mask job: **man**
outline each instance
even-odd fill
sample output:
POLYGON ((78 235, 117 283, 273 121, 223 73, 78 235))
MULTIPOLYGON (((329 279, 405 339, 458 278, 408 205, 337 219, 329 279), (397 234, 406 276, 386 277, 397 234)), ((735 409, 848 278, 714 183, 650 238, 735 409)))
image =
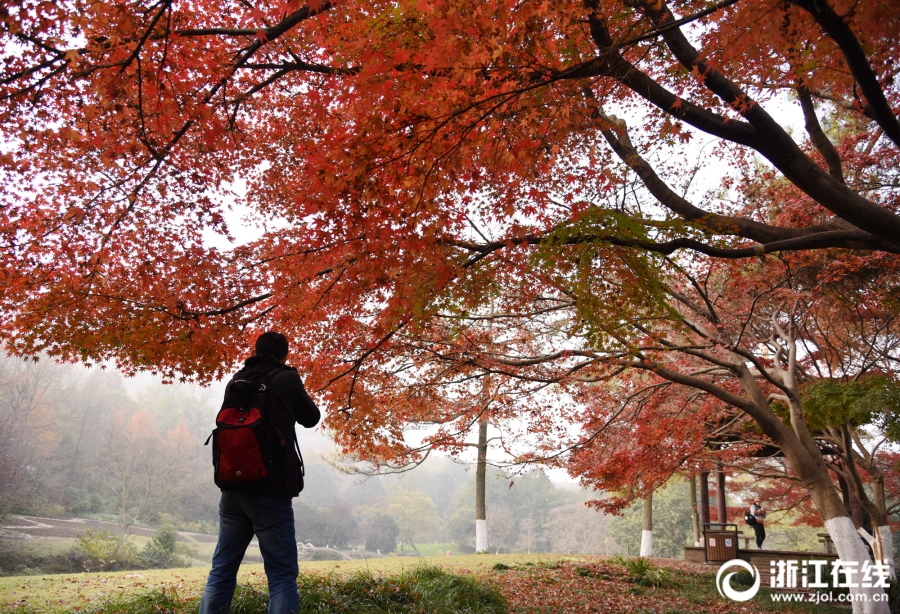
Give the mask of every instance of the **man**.
POLYGON ((233 383, 238 379, 265 382, 266 411, 281 433, 285 433, 287 453, 280 469, 259 485, 238 484, 233 487, 223 485, 219 509, 220 522, 219 535, 210 573, 201 600, 199 614, 225 614, 229 612, 236 584, 236 575, 246 549, 255 533, 258 540, 269 588, 269 614, 296 614, 300 605, 297 587, 298 559, 291 499, 299 494, 302 487, 301 462, 294 452, 295 438, 294 424, 298 423, 307 428, 315 427, 320 418, 320 411, 307 393, 296 369, 285 365, 289 350, 287 338, 278 332, 265 332, 256 340, 254 353, 226 387, 226 399, 233 383))
POLYGON ((750 514, 754 517, 755 521, 752 525, 755 533, 758 551, 762 549, 762 545, 766 537, 764 523, 766 516, 766 511, 761 506, 760 501, 754 501, 750 508, 750 514))

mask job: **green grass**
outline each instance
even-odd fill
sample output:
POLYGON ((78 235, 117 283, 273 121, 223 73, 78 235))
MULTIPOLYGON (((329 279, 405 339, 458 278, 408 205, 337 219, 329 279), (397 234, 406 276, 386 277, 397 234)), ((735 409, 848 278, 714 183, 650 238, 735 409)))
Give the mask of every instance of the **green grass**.
MULTIPOLYGON (((452 614, 456 613, 487 614, 506 613, 506 601, 494 587, 471 576, 454 574, 433 566, 420 566, 396 575, 383 575, 370 572, 358 571, 348 576, 337 574, 319 575, 302 573, 298 580, 300 592, 300 611, 323 614, 352 612, 369 614, 418 613, 452 614)), ((122 594, 110 598, 95 600, 78 610, 83 614, 191 614, 197 611, 199 597, 194 594, 184 594, 172 589, 158 589, 134 595, 122 594)), ((239 584, 230 611, 234 614, 265 614, 268 606, 268 595, 262 583, 239 584)), ((24 605, 13 608, 17 614, 37 614, 39 609, 24 605)))
MULTIPOLYGON (((450 543, 444 544, 438 544, 428 543, 420 544, 414 544, 422 556, 438 556, 442 555, 446 556, 447 551, 450 551, 452 556, 459 556, 464 555, 457 544, 450 543)), ((405 552, 409 553, 412 548, 406 547, 405 552)))
MULTIPOLYGON (((13 609, 21 605, 46 611, 61 608, 85 607, 95 600, 121 594, 127 599, 142 591, 173 590, 185 597, 200 595, 209 571, 209 564, 200 567, 160 570, 153 570, 0 577, 0 611, 13 609)), ((424 564, 437 565, 452 572, 488 573, 493 565, 500 562, 511 566, 528 562, 539 562, 541 555, 480 555, 417 557, 388 557, 365 560, 300 562, 301 574, 307 574, 351 576, 359 572, 374 574, 397 575, 412 571, 424 564)), ((262 564, 244 564, 240 569, 238 582, 265 585, 265 577, 262 564)), ((552 560, 559 558, 552 555, 542 555, 552 560)))

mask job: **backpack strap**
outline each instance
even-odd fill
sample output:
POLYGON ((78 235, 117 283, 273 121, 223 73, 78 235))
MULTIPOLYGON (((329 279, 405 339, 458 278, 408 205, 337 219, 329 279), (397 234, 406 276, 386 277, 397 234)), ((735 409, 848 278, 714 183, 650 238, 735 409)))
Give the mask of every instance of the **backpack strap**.
POLYGON ((295 449, 297 453, 299 461, 299 471, 301 477, 305 477, 305 466, 296 435, 295 435, 294 439, 295 449))

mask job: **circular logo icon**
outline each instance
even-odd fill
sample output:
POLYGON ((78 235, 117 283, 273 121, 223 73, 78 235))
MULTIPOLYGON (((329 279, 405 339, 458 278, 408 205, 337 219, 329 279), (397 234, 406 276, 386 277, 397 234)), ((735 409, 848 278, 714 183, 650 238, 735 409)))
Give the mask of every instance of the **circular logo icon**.
POLYGON ((759 572, 757 568, 744 560, 738 559, 732 559, 721 566, 716 576, 716 585, 717 589, 721 595, 735 601, 741 602, 750 600, 756 595, 760 587, 761 581, 759 572), (731 578, 738 572, 731 572, 722 577, 724 572, 731 567, 739 567, 749 572, 755 579, 754 584, 749 588, 742 591, 736 590, 731 587, 731 578))

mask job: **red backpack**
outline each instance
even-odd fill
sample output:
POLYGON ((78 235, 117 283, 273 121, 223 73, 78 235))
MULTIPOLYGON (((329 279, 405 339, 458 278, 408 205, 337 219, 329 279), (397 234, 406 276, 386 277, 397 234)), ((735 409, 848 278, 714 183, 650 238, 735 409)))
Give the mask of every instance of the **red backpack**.
MULTIPOLYGON (((267 385, 280 369, 274 369, 262 377, 262 381, 235 378, 228 386, 222 406, 216 418, 216 429, 212 432, 214 476, 216 485, 227 490, 256 489, 270 477, 278 474, 290 450, 285 434, 278 428, 267 402, 267 385)), ((300 465, 301 476, 303 464, 301 456, 300 465)))

